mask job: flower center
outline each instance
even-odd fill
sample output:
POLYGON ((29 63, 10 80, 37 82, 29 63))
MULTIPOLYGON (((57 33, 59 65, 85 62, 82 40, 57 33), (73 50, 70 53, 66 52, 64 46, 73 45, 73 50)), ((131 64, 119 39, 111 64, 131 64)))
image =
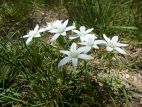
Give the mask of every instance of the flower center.
POLYGON ((80 32, 79 36, 84 36, 84 32, 80 32))
POLYGON ((109 47, 114 48, 116 46, 114 44, 110 42, 108 45, 109 47))
POLYGON ((66 30, 64 29, 66 28, 62 27, 59 29, 60 33, 62 33, 66 30))
POLYGON ((73 58, 77 58, 78 56, 78 54, 76 53, 71 53, 71 57, 73 58))

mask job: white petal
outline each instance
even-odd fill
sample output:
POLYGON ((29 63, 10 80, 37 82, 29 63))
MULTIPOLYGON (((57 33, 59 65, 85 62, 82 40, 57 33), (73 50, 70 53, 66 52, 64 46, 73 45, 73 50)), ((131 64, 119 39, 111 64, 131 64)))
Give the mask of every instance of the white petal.
POLYGON ((115 50, 122 54, 127 54, 125 51, 118 47, 116 47, 115 50))
POLYGON ((80 32, 84 32, 85 33, 86 26, 85 28, 85 26, 81 26, 80 28, 80 32))
POLYGON ((32 41, 33 37, 30 37, 26 40, 26 44, 28 44, 32 41))
POLYGON ((93 31, 93 28, 87 30, 86 29, 85 34, 91 33, 89 32, 93 31))
POLYGON ((38 34, 33 37, 41 37, 41 36, 38 32, 38 34))
POLYGON ((108 38, 104 33, 103 35, 104 39, 108 42, 110 42, 110 38, 108 38))
POLYGON ((49 26, 45 28, 46 31, 50 31, 54 29, 57 29, 50 26, 49 26))
POLYGON ((56 41, 56 39, 61 35, 57 33, 57 34, 54 35, 51 40, 52 42, 55 41, 56 41))
POLYGON ((72 52, 76 52, 77 45, 75 44, 77 43, 72 43, 70 50, 72 52))
POLYGON ((39 33, 45 32, 46 30, 46 28, 41 28, 40 30, 39 28, 39 33))
POLYGON ((112 43, 116 43, 118 40, 118 36, 113 36, 111 40, 112 43))
POLYGON ((77 49, 77 53, 79 54, 85 51, 86 49, 86 47, 81 47, 77 49))
POLYGON ((66 32, 62 32, 64 33, 61 33, 62 36, 66 36, 66 32))
POLYGON ((70 51, 66 51, 62 50, 60 52, 65 54, 68 55, 70 54, 70 51))
POLYGON ((117 42, 115 45, 118 47, 124 47, 128 46, 128 44, 124 44, 117 42))
POLYGON ((80 34, 80 31, 76 30, 71 30, 74 32, 78 34, 80 34))
POLYGON ((91 49, 91 47, 90 46, 86 46, 84 52, 84 53, 88 53, 91 49))
POLYGON ((78 59, 76 58, 72 58, 72 63, 74 67, 76 67, 78 63, 78 59))
POLYGON ((85 42, 86 40, 86 36, 88 35, 83 35, 85 36, 80 36, 80 40, 81 42, 85 42))
POLYGON ((71 58, 70 57, 66 57, 64 58, 59 62, 58 67, 62 66, 69 62, 70 60, 71 62, 71 58))
POLYGON ((92 47, 96 49, 100 49, 99 48, 95 43, 92 47))
POLYGON ((106 41, 102 40, 95 40, 94 44, 95 42, 95 44, 106 45, 108 43, 106 41))
POLYGON ((86 34, 87 37, 93 39, 93 40, 98 38, 94 35, 96 34, 86 34))
POLYGON ((25 38, 30 37, 29 35, 25 35, 21 38, 25 38))
POLYGON ((53 29, 48 32, 52 33, 56 33, 60 32, 56 29, 53 29))
POLYGON ((75 29, 77 27, 73 26, 70 26, 66 28, 65 31, 69 31, 75 29))
POLYGON ((34 31, 38 31, 39 27, 38 23, 34 29, 34 31))
POLYGON ((112 51, 114 49, 108 46, 106 47, 107 51, 112 51))
POLYGON ((79 37, 78 35, 72 35, 68 38, 71 39, 75 39, 79 37))
POLYGON ((53 23, 62 23, 63 20, 57 20, 53 23))
POLYGON ((63 22, 58 20, 54 22, 52 23, 54 23, 56 27, 61 27, 62 23, 63 22))
POLYGON ((66 27, 68 23, 68 18, 63 24, 64 27, 66 27))
POLYGON ((94 59, 92 56, 84 54, 80 54, 78 57, 81 59, 88 60, 94 59))

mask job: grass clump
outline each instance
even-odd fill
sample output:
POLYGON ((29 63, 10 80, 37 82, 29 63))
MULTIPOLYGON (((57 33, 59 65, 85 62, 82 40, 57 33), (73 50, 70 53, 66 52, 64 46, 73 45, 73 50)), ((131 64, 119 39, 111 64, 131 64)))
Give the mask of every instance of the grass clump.
POLYGON ((65 5, 68 11, 69 15, 70 18, 74 20, 80 25, 85 25, 89 27, 93 27, 98 34, 101 34, 105 32, 107 34, 124 35, 129 35, 129 37, 137 39, 137 40, 142 39, 140 35, 141 35, 141 24, 140 24, 142 20, 141 19, 141 5, 140 7, 141 1, 137 0, 114 0, 65 0, 65 5), (131 36, 131 35, 135 35, 136 36, 131 36), (120 33, 121 31, 121 34, 120 33))
MULTIPOLYGON (((108 82, 109 83, 102 82, 99 85, 99 80, 93 75, 94 71, 90 65, 81 61, 80 65, 74 70, 70 65, 59 68, 57 67, 60 60, 62 56, 59 53, 60 46, 62 46, 62 44, 52 45, 49 43, 44 42, 41 38, 35 39, 34 38, 32 43, 27 45, 23 39, 18 39, 14 42, 13 40, 8 37, 2 38, 0 58, 1 62, 1 67, 0 69, 1 73, 1 77, 2 77, 0 82, 1 86, 1 92, 0 96, 1 100, 1 105, 4 106, 16 105, 18 104, 22 106, 62 106, 60 107, 67 106, 95 106, 93 105, 100 106, 104 106, 112 102, 112 96, 117 95, 113 92, 120 92, 110 87, 114 83, 108 82)), ((117 105, 117 97, 113 97, 113 104, 117 105)), ((65 39, 61 40, 66 44, 70 44, 65 39)), ((65 45, 64 48, 68 48, 68 45, 65 45)), ((121 91, 124 87, 119 87, 121 91)), ((59 40, 61 39, 63 38, 59 38, 59 40)))

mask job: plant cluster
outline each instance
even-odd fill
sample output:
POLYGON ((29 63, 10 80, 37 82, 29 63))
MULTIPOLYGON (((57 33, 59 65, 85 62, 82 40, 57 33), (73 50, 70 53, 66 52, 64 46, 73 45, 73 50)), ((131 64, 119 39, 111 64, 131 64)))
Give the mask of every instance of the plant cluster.
MULTIPOLYGON (((111 70, 116 67, 119 72, 124 64, 125 67, 125 62, 121 62, 121 53, 123 57, 127 52, 123 48, 129 45, 120 43, 118 36, 108 37, 104 34, 103 35, 103 39, 97 35, 99 35, 105 32, 106 34, 110 34, 115 30, 109 29, 105 29, 107 25, 109 27, 115 27, 115 25, 121 25, 125 23, 128 26, 130 21, 128 20, 130 16, 127 15, 131 11, 126 11, 125 15, 119 14, 120 10, 118 9, 120 7, 115 4, 122 6, 121 10, 128 10, 124 9, 126 2, 122 5, 116 3, 116 0, 110 3, 111 0, 107 1, 103 0, 99 1, 99 0, 94 1, 88 0, 72 0, 67 3, 76 3, 68 6, 74 6, 68 8, 69 14, 76 22, 70 26, 68 20, 57 20, 50 22, 45 26, 36 25, 34 29, 29 31, 25 36, 23 32, 19 31, 18 36, 24 35, 20 38, 15 41, 11 38, 7 37, 0 38, 1 41, 0 46, 0 66, 1 64, 0 73, 0 106, 10 106, 12 105, 31 106, 40 107, 38 106, 57 107, 79 107, 96 106, 103 107, 110 103, 114 106, 121 100, 120 104, 121 103, 126 101, 121 101, 126 98, 124 98, 124 90, 121 89, 125 87, 123 87, 119 78, 116 72, 112 73, 111 70), (69 62, 73 65, 63 66, 69 62), (98 68, 96 62, 101 64, 98 68), (94 28, 89 29, 88 26, 92 26, 94 28), (97 34, 92 33, 94 29, 97 34), (115 59, 114 55, 119 56, 115 59), (65 57, 61 55, 65 53, 65 57), (78 25, 84 25, 86 26, 77 26, 78 25), (77 4, 83 4, 83 8, 82 5, 77 4), (118 62, 117 58, 120 60, 118 62), (109 7, 105 7, 109 5, 109 7), (39 38, 41 37, 45 39, 39 38), (85 61, 89 61, 88 63, 85 61)), ((52 3, 54 2, 51 0, 47 0, 51 2, 52 3)), ((28 25, 32 26, 31 24, 28 25)))
MULTIPOLYGON (((115 36, 111 38, 113 39, 108 38, 104 33, 103 36, 105 40, 98 40, 95 34, 91 33, 93 30, 93 28, 87 30, 85 26, 81 26, 77 31, 75 25, 69 26, 68 25, 68 20, 64 21, 64 22, 61 20, 57 20, 55 21, 46 24, 48 25, 43 27, 44 28, 39 28, 39 25, 35 25, 37 26, 26 35, 22 37, 25 38, 27 38, 26 43, 27 44, 29 44, 32 40, 35 37, 41 37, 41 33, 48 32, 52 34, 53 34, 53 36, 51 40, 52 44, 55 44, 58 39, 60 36, 65 37, 67 37, 72 40, 78 38, 80 38, 80 42, 79 43, 75 43, 73 42, 71 46, 69 51, 65 50, 61 50, 60 52, 67 55, 67 56, 60 61, 58 65, 58 67, 59 67, 66 64, 66 63, 71 61, 74 67, 76 67, 78 63, 78 59, 90 60, 94 58, 89 55, 86 54, 91 51, 93 48, 98 49, 99 49, 98 45, 102 45, 106 46, 106 50, 110 52, 114 50, 120 53, 121 54, 128 54, 120 47, 124 47, 128 46, 127 44, 123 44, 118 41, 118 36, 115 36), (77 44, 80 44, 81 46, 81 47, 77 49, 77 44), (73 34, 68 36, 67 33, 71 34, 73 34)), ((69 42, 68 40, 67 42, 69 42)))
MULTIPOLYGON (((61 106, 67 106, 96 105, 103 106, 111 100, 106 99, 111 96, 115 96, 111 87, 115 80, 116 82, 115 84, 120 83, 115 79, 109 81, 111 82, 101 82, 105 85, 102 86, 98 83, 93 72, 97 68, 93 69, 86 62, 86 60, 90 60, 94 61, 93 52, 99 52, 100 46, 106 47, 106 49, 110 55, 109 54, 108 59, 111 59, 111 52, 117 52, 121 54, 127 54, 122 48, 128 45, 127 44, 123 44, 118 41, 118 35, 111 38, 107 37, 104 33, 104 40, 97 39, 96 34, 92 33, 93 29, 94 28, 88 29, 84 26, 79 27, 77 30, 74 23, 70 27, 68 24, 68 20, 64 21, 58 20, 49 23, 45 26, 41 27, 40 28, 38 24, 33 30, 31 30, 25 35, 20 38, 15 43, 7 38, 3 38, 0 48, 1 52, 0 55, 1 73, 0 77, 1 91, 0 97, 2 105, 7 105, 12 104, 16 105, 18 103, 28 106, 54 106, 52 105, 61 106), (47 39, 51 38, 50 43, 40 42, 43 40, 38 37, 43 37, 46 33, 50 35, 47 39), (68 66, 60 67, 71 61, 73 66, 74 67, 68 66), (59 52, 60 52, 66 55, 65 58, 61 59, 62 57, 59 52), (85 62, 81 61, 78 65, 79 58, 85 60, 85 62), (22 38, 26 38, 26 42, 22 38), (37 41, 33 39, 38 38, 37 41), (102 92, 106 94, 104 96, 102 92)), ((108 60, 105 62, 109 62, 112 60, 108 60)), ((111 67, 111 65, 108 66, 111 67)))

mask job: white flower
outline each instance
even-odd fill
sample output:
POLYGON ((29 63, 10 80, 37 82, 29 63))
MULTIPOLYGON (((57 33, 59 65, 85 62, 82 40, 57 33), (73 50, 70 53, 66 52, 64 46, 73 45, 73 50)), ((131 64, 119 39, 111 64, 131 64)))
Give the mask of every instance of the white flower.
POLYGON ((64 23, 61 23, 59 20, 56 24, 56 29, 53 29, 48 32, 56 34, 52 37, 51 41, 53 42, 54 41, 56 41, 56 40, 60 35, 65 36, 66 36, 66 32, 71 30, 75 29, 75 26, 71 26, 67 27, 68 21, 67 19, 64 23))
POLYGON ((85 51, 83 52, 85 53, 89 52, 91 49, 92 48, 98 49, 100 48, 96 45, 101 43, 100 40, 94 40, 98 38, 94 35, 96 34, 88 34, 90 35, 86 35, 84 38, 84 40, 80 43, 79 44, 86 46, 81 48, 84 48, 85 51))
POLYGON ((57 20, 49 23, 48 22, 46 27, 45 25, 42 29, 42 32, 49 31, 57 28, 58 23, 61 23, 63 21, 61 20, 57 20))
POLYGON ((80 37, 81 41, 85 40, 84 39, 84 36, 88 35, 89 33, 93 31, 93 28, 86 30, 86 27, 84 26, 82 26, 78 29, 80 30, 71 30, 77 34, 75 35, 70 37, 70 39, 75 39, 79 37, 80 37))
POLYGON ((29 44, 32 40, 34 37, 41 37, 40 32, 41 34, 40 28, 39 30, 39 25, 35 25, 37 26, 33 29, 35 30, 32 30, 26 35, 21 38, 27 38, 26 43, 27 44, 29 44))
POLYGON ((127 44, 123 44, 119 42, 118 41, 118 36, 113 36, 112 39, 108 38, 105 34, 103 34, 104 40, 105 38, 105 43, 104 43, 107 47, 106 46, 107 51, 111 51, 115 50, 120 53, 123 54, 127 54, 125 51, 120 48, 121 47, 125 47, 129 45, 127 44))
POLYGON ((67 63, 71 61, 74 67, 76 67, 78 63, 78 59, 81 58, 79 59, 90 60, 94 58, 90 56, 82 53, 83 51, 84 53, 84 49, 80 48, 76 49, 77 48, 76 43, 73 43, 71 46, 70 51, 66 51, 62 50, 59 52, 61 52, 67 55, 67 56, 60 61, 58 65, 58 67, 59 67, 66 64, 67 63))

